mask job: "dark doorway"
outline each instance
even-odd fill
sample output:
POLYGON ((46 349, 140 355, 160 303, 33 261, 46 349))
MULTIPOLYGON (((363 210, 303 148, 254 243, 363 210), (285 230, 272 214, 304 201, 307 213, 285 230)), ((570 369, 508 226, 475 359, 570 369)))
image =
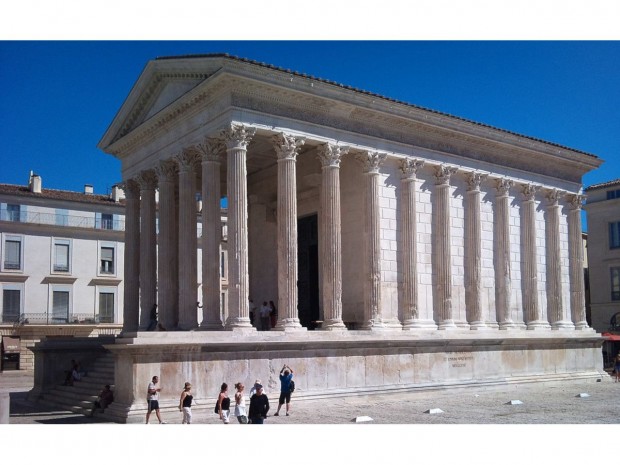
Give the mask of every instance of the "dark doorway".
POLYGON ((301 325, 311 330, 321 325, 316 322, 320 319, 319 306, 318 238, 318 216, 315 214, 298 220, 298 312, 301 325))

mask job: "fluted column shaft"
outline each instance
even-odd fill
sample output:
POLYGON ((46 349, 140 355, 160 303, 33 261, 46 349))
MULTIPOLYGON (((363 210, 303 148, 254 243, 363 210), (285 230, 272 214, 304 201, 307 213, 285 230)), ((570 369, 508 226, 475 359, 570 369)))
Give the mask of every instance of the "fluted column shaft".
POLYGON ((382 312, 381 285, 381 255, 380 232, 380 168, 387 156, 383 153, 373 152, 365 152, 356 158, 362 164, 365 177, 365 202, 364 219, 365 223, 364 234, 364 260, 365 276, 367 281, 364 287, 364 323, 361 329, 374 330, 386 328, 382 312))
POLYGON ((573 322, 565 320, 562 299, 561 264, 560 233, 560 206, 558 201, 562 193, 554 189, 547 196, 548 202, 546 218, 547 280, 547 298, 548 316, 552 329, 563 329, 574 328, 573 322))
POLYGON ((403 329, 408 330, 419 328, 436 329, 437 327, 431 315, 422 315, 418 303, 417 239, 416 176, 419 168, 423 166, 423 161, 407 158, 401 163, 402 181, 401 199, 402 209, 402 242, 403 258, 402 262, 403 272, 403 303, 402 307, 403 329))
POLYGON ((193 167, 197 156, 193 150, 185 150, 176 157, 179 169, 179 216, 178 249, 178 305, 179 319, 178 330, 191 330, 197 328, 198 324, 197 319, 197 243, 195 187, 196 179, 193 167))
POLYGON ((140 189, 136 181, 130 179, 124 182, 125 202, 125 238, 124 261, 124 296, 123 319, 123 332, 133 332, 138 330, 139 326, 139 300, 140 284, 139 280, 140 272, 140 189))
POLYGON ((549 328, 548 323, 542 319, 539 303, 538 294, 538 278, 536 244, 536 205, 535 200, 536 186, 530 184, 525 186, 523 190, 523 201, 521 207, 521 220, 522 248, 523 252, 522 263, 522 274, 523 278, 522 287, 522 297, 524 310, 524 314, 528 330, 540 328, 549 328))
POLYGON ((140 209, 140 302, 140 328, 145 329, 149 326, 151 311, 157 300, 156 290, 157 282, 157 266, 156 247, 157 243, 156 230, 155 188, 157 184, 157 179, 154 172, 150 170, 141 172, 137 179, 140 185, 140 196, 141 200, 140 209))
POLYGON ((222 133, 226 141, 227 159, 228 220, 228 274, 229 282, 228 295, 229 313, 226 325, 228 329, 246 328, 253 329, 249 317, 248 237, 247 169, 246 165, 247 147, 256 130, 239 125, 235 125, 222 133))
POLYGON ((221 155, 225 149, 223 142, 215 138, 208 138, 197 147, 202 157, 202 293, 203 301, 201 329, 208 330, 219 330, 223 329, 221 306, 220 246, 221 240, 221 217, 220 204, 221 194, 220 169, 221 155))
POLYGON ((435 255, 434 272, 436 277, 435 298, 436 319, 440 330, 456 328, 452 313, 451 247, 450 200, 450 178, 458 169, 442 165, 436 169, 435 196, 434 206, 436 210, 434 216, 435 255))
POLYGON ((465 292, 467 315, 467 319, 472 330, 489 327, 484 320, 482 313, 481 294, 481 256, 482 252, 481 223, 481 197, 480 184, 488 176, 484 174, 475 172, 468 175, 467 206, 465 217, 465 236, 466 244, 465 251, 466 255, 465 268, 465 292))
POLYGON ((175 289, 177 288, 174 282, 177 278, 172 262, 176 260, 177 248, 176 235, 174 229, 176 229, 175 196, 175 187, 176 167, 172 161, 165 161, 160 163, 156 169, 159 182, 159 230, 158 253, 158 299, 159 321, 166 330, 176 329, 178 322, 178 304, 175 289))
POLYGON ((298 290, 297 286, 298 276, 297 192, 296 181, 296 158, 300 147, 304 144, 305 140, 282 134, 274 136, 273 141, 278 159, 277 223, 278 294, 278 321, 276 326, 277 330, 301 329, 298 313, 298 290))
POLYGON ((514 328, 516 325, 513 321, 510 314, 511 278, 510 233, 510 207, 509 190, 514 182, 505 178, 497 181, 497 189, 495 209, 495 253, 496 310, 500 329, 514 328))
POLYGON ((586 318, 585 305, 585 287, 583 269, 583 245, 582 234, 581 211, 582 204, 584 197, 580 195, 573 195, 569 197, 570 204, 570 208, 568 216, 569 238, 569 252, 571 307, 571 317, 576 329, 580 330, 589 328, 586 318))
POLYGON ((324 318, 322 329, 329 330, 342 330, 346 329, 342 319, 342 274, 341 221, 340 190, 339 168, 341 157, 347 151, 335 145, 325 144, 319 148, 318 154, 322 165, 322 181, 320 195, 322 221, 320 241, 324 243, 322 249, 324 256, 322 262, 322 295, 324 318))

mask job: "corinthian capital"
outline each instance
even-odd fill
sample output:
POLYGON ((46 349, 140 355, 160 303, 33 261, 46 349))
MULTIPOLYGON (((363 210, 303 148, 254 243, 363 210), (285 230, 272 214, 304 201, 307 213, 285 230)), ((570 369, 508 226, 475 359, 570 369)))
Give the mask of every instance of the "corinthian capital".
POLYGON ((571 210, 581 210, 583 202, 586 198, 586 196, 579 194, 569 194, 566 196, 571 208, 571 210))
POLYGON ((467 178, 467 182, 469 187, 468 191, 478 191, 482 182, 489 176, 484 173, 477 172, 473 172, 468 174, 467 178))
POLYGON ((407 179, 416 179, 417 171, 424 165, 424 161, 412 158, 406 158, 402 160, 400 169, 403 174, 402 178, 407 179))
POLYGON ((327 144, 327 143, 318 147, 318 157, 320 161, 323 168, 328 167, 339 167, 342 156, 348 153, 348 148, 341 147, 333 144, 327 144))
POLYGON ((155 167, 155 171, 160 183, 163 182, 173 182, 177 173, 177 167, 176 163, 172 160, 163 160, 155 167))
POLYGON ((124 190, 125 196, 128 200, 138 199, 140 195, 140 186, 137 180, 130 178, 118 184, 117 186, 124 190))
POLYGON ((365 173, 378 173, 380 167, 383 163, 387 157, 387 154, 378 152, 370 151, 365 152, 357 155, 356 158, 362 165, 365 173))
POLYGON ((196 145, 196 149, 202 158, 202 161, 207 162, 221 162, 221 158, 222 154, 225 150, 225 146, 224 142, 221 138, 215 137, 206 137, 202 142, 196 145))
POLYGON ((450 177, 458 172, 458 168, 445 165, 441 165, 436 167, 435 178, 435 184, 440 185, 446 184, 447 185, 450 181, 450 177))
POLYGON ((200 156, 196 147, 191 147, 189 148, 183 149, 180 153, 175 156, 174 159, 178 165, 180 171, 189 171, 193 168, 200 156))
POLYGON ((153 190, 157 185, 157 176, 153 170, 146 170, 141 172, 136 176, 136 180, 140 186, 140 190, 153 190))
POLYGON ((556 189, 552 189, 550 190, 549 190, 546 196, 548 203, 549 206, 557 206, 560 198, 564 195, 564 192, 560 190, 556 189))
POLYGON ((510 188, 514 185, 513 181, 507 178, 502 178, 497 180, 496 188, 497 190, 497 195, 498 197, 507 196, 509 193, 510 188))
POLYGON ((228 149, 238 148, 246 150, 248 145, 255 134, 256 129, 254 128, 239 124, 231 124, 230 128, 225 129, 221 133, 228 149))
POLYGON ((523 187, 522 194, 523 196, 526 201, 530 201, 534 200, 536 192, 538 191, 539 187, 533 184, 528 184, 524 186, 523 187))
POLYGON ((297 137, 280 133, 272 137, 272 142, 274 146, 278 160, 290 159, 295 160, 301 147, 305 142, 305 138, 297 137))

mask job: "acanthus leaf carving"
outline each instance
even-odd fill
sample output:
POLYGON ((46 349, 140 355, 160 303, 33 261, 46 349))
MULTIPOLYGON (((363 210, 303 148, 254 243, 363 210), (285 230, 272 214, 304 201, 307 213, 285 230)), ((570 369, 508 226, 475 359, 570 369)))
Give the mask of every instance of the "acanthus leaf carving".
POLYGON ((342 156, 348 153, 349 149, 345 147, 342 147, 334 144, 326 143, 319 146, 317 151, 319 159, 323 168, 330 167, 339 167, 342 156))
POLYGON ((295 160, 301 147, 305 144, 305 139, 300 137, 280 133, 273 136, 272 140, 278 160, 287 159, 295 160))
POLYGON ((403 174, 402 178, 409 179, 416 179, 417 172, 420 168, 424 166, 424 161, 417 159, 408 157, 403 159, 401 163, 400 169, 403 174))
POLYGON ((366 151, 357 155, 356 156, 356 160, 360 162, 362 165, 365 173, 378 173, 381 166, 387 158, 387 154, 379 152, 373 151, 366 151))

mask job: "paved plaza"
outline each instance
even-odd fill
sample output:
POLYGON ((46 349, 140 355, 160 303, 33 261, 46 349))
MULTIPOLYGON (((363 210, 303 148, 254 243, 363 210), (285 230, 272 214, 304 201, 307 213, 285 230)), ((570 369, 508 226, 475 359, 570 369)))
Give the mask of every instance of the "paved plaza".
MULTIPOLYGON (((289 424, 351 424, 356 417, 367 416, 372 418, 371 424, 538 424, 620 424, 620 384, 609 378, 599 382, 595 380, 518 384, 430 391, 409 392, 363 396, 334 397, 319 399, 300 399, 293 395, 291 416, 285 417, 283 408, 279 417, 272 416, 276 412, 278 392, 267 392, 271 408, 266 424, 284 425, 289 424), (425 413, 432 409, 441 409, 442 413, 425 413), (510 405, 516 399, 523 404, 510 405), (584 392, 588 397, 579 397, 584 392)), ((89 418, 69 412, 51 410, 29 403, 26 399, 27 392, 32 386, 32 373, 0 373, 0 389, 11 391, 10 424, 76 424, 103 423, 99 418, 89 418)), ((210 405, 194 407, 193 412, 193 424, 220 424, 218 416, 213 413, 213 409, 210 405)), ((182 413, 166 411, 161 415, 168 424, 181 424, 182 413)), ((151 424, 158 422, 153 414, 151 424)), ((230 425, 235 425, 237 421, 233 417, 230 425)))

